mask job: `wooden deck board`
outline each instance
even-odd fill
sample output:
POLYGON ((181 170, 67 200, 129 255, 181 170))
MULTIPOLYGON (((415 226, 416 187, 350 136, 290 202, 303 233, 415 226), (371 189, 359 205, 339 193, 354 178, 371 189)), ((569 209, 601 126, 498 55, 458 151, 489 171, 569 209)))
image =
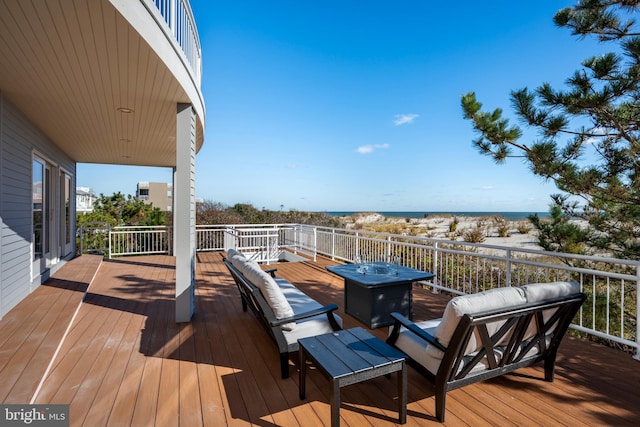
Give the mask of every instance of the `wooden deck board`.
MULTIPOLYGON (((58 343, 87 287, 92 284, 38 398, 37 403, 70 403, 71 425, 242 426, 246 425, 321 426, 330 424, 328 381, 311 367, 307 383, 307 399, 298 398, 298 372, 292 356, 289 379, 281 380, 276 347, 251 312, 242 312, 239 294, 218 253, 198 254, 196 313, 191 323, 176 325, 173 301, 175 273, 173 258, 165 256, 134 257, 95 263, 97 259, 80 257, 61 269, 62 280, 40 288, 0 321, 0 396, 3 402, 23 403, 31 395, 58 343)), ((631 355, 568 336, 560 347, 554 383, 545 382, 542 367, 534 367, 448 393, 446 425, 636 425, 640 400, 636 385, 640 382, 640 364, 631 355)), ((397 425, 396 380, 382 377, 342 389, 341 421, 344 426, 397 425)), ((316 261, 277 264, 278 275, 288 279, 323 304, 337 303, 346 328, 363 325, 343 312, 342 279, 325 271, 328 259, 316 261)), ((408 408, 407 426, 436 425, 433 385, 409 367, 408 408)), ((421 320, 440 316, 448 299, 414 285, 414 319, 421 320)), ((384 340, 387 327, 371 331, 384 340)))
MULTIPOLYGON (((152 420, 156 420, 156 414, 158 410, 158 397, 160 389, 160 382, 162 370, 162 358, 158 357, 145 357, 145 362, 141 378, 140 391, 136 400, 132 421, 132 425, 144 425, 152 420)), ((161 348, 164 337, 163 331, 166 320, 162 320, 161 304, 154 304, 148 312, 149 317, 146 320, 142 334, 145 338, 144 344, 141 344, 140 351, 147 356, 151 355, 155 356, 155 350, 161 348)))
POLYGON ((125 316, 120 316, 113 325, 114 334, 110 339, 111 345, 103 346, 99 357, 95 358, 86 378, 93 378, 101 382, 97 386, 91 381, 85 381, 79 388, 73 415, 75 419, 82 420, 89 419, 97 425, 103 425, 108 419, 110 406, 114 399, 122 379, 118 374, 119 370, 116 364, 122 359, 118 352, 130 320, 125 316), (120 337, 114 335, 120 333, 120 337))
POLYGON ((57 302, 63 306, 62 312, 53 307, 42 307, 42 311, 47 311, 37 324, 29 325, 28 339, 23 342, 19 340, 11 340, 2 351, 8 357, 4 358, 1 375, 3 379, 0 389, 0 398, 7 403, 16 403, 30 400, 45 369, 26 369, 30 366, 42 366, 46 367, 55 351, 55 341, 45 339, 50 335, 56 337, 62 337, 69 320, 64 314, 64 310, 74 310, 80 301, 73 298, 66 292, 58 298, 57 302), (9 345, 11 342, 20 344, 9 345))
MULTIPOLYGON (((144 355, 140 354, 137 350, 140 346, 142 321, 135 319, 131 319, 126 332, 120 344, 119 351, 120 356, 116 356, 115 361, 123 361, 114 372, 114 376, 121 379, 113 405, 108 412, 109 415, 107 425, 130 425, 137 399, 141 392, 140 387, 145 359, 144 355)), ((102 425, 93 420, 92 425, 102 425)))
POLYGON ((29 297, 19 304, 1 320, 0 340, 0 401, 6 403, 21 403, 30 400, 33 395, 71 320, 101 262, 101 257, 87 256, 73 263, 68 263, 43 285, 38 287, 29 297))

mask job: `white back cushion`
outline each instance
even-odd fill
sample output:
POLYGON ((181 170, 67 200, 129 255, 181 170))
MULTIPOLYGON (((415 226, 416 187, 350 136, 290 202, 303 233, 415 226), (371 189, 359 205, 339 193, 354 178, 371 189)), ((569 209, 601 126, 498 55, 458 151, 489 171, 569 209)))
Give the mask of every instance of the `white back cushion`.
MULTIPOLYGON (((543 302, 543 301, 573 294, 580 292, 580 285, 575 282, 552 282, 548 283, 542 283, 528 284, 521 287, 522 288, 529 303, 543 302)), ((531 322, 523 338, 528 339, 534 336, 538 331, 537 323, 534 318, 531 322)), ((543 311, 543 321, 546 322, 554 315, 557 309, 548 309, 543 311)), ((557 321, 547 332, 548 336, 554 333, 557 326, 557 321)))
POLYGON ((549 283, 542 283, 528 284, 521 287, 523 290, 528 303, 538 302, 563 296, 566 296, 580 292, 580 287, 578 283, 574 282, 551 282, 549 283))
POLYGON ((242 253, 234 249, 231 248, 227 250, 227 259, 231 260, 235 255, 244 256, 242 253))
MULTIPOLYGON (((515 287, 507 287, 493 289, 479 293, 460 296, 454 298, 449 301, 446 307, 441 321, 435 330, 435 336, 442 345, 448 346, 461 318, 465 314, 476 314, 491 310, 518 306, 526 303, 526 299, 522 289, 515 287)), ((464 354, 468 354, 477 350, 481 340, 474 334, 471 338, 464 354)), ((494 322, 487 325, 488 331, 490 335, 498 330, 504 322, 494 322)), ((428 346, 426 351, 436 356, 442 357, 442 353, 433 346, 428 346)))
MULTIPOLYGON (((294 312, 291 306, 278 285, 272 277, 261 269, 257 262, 243 257, 234 256, 234 260, 238 265, 231 261, 245 277, 248 280, 260 289, 265 299, 273 311, 276 318, 281 319, 293 316, 294 312)), ((289 330, 295 328, 295 322, 282 325, 282 329, 289 330)))
POLYGON ((229 259, 232 265, 242 272, 242 270, 244 263, 247 260, 242 254, 238 253, 232 256, 229 259))

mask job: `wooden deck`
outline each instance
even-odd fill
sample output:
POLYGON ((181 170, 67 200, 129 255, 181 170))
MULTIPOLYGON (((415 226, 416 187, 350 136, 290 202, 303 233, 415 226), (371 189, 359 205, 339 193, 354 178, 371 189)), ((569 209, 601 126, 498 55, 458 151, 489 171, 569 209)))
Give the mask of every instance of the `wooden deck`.
MULTIPOLYGON (((190 324, 175 324, 173 303, 175 271, 172 257, 162 256, 134 257, 101 262, 96 256, 82 256, 65 265, 52 280, 40 287, 0 321, 0 400, 4 403, 69 403, 71 425, 107 426, 188 426, 209 425, 314 426, 330 425, 329 384, 313 368, 309 372, 306 401, 298 399, 298 375, 294 362, 290 362, 291 378, 281 380, 277 349, 251 313, 242 312, 239 294, 218 253, 199 254, 197 269, 196 314, 190 324)), ((638 425, 640 414, 640 364, 629 355, 599 345, 568 337, 561 346, 554 383, 544 382, 541 367, 524 369, 514 374, 459 389, 448 394, 446 425, 638 425)), ((342 393, 341 420, 343 426, 396 425, 395 379, 380 378, 345 388, 342 393)), ((278 264, 278 275, 288 279, 323 304, 338 303, 346 328, 363 325, 342 312, 342 279, 325 272, 330 260, 278 264)), ((429 382, 409 367, 407 426, 435 425, 433 389, 429 382)), ((447 298, 414 287, 414 318, 418 320, 440 316, 447 298)), ((383 339, 387 327, 372 331, 383 339)))

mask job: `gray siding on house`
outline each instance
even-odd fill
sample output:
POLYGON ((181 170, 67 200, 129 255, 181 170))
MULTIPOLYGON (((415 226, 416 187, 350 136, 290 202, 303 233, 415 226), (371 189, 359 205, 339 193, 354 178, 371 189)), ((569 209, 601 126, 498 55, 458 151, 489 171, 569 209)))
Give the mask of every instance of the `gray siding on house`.
POLYGON ((0 90, 0 318, 3 317, 4 311, 2 304, 3 300, 2 296, 3 292, 2 289, 4 281, 4 275, 2 267, 4 264, 3 260, 6 258, 3 256, 5 242, 4 237, 5 222, 2 214, 1 207, 4 206, 4 199, 3 190, 5 181, 3 163, 4 165, 4 153, 3 135, 4 128, 3 123, 4 109, 3 95, 0 90))
POLYGON ((62 167, 72 174, 75 182, 75 163, 61 151, 0 92, 0 266, 0 318, 31 292, 39 283, 32 284, 31 270, 32 256, 31 250, 32 230, 32 161, 34 152, 38 153, 57 166, 62 167))

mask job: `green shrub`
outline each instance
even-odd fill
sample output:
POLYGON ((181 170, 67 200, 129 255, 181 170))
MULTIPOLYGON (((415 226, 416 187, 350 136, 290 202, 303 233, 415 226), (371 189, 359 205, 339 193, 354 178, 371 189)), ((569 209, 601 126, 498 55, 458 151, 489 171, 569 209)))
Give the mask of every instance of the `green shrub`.
POLYGON ((519 233, 523 234, 527 234, 531 231, 531 227, 527 221, 519 221, 517 224, 516 228, 519 233))
POLYGON ((510 231, 510 223, 504 217, 500 216, 495 216, 493 219, 494 226, 496 227, 497 231, 499 237, 509 237, 511 236, 510 231))
POLYGON ((474 243, 480 243, 484 242, 486 237, 486 233, 484 229, 477 225, 475 227, 465 230, 463 234, 463 240, 467 242, 474 243))

